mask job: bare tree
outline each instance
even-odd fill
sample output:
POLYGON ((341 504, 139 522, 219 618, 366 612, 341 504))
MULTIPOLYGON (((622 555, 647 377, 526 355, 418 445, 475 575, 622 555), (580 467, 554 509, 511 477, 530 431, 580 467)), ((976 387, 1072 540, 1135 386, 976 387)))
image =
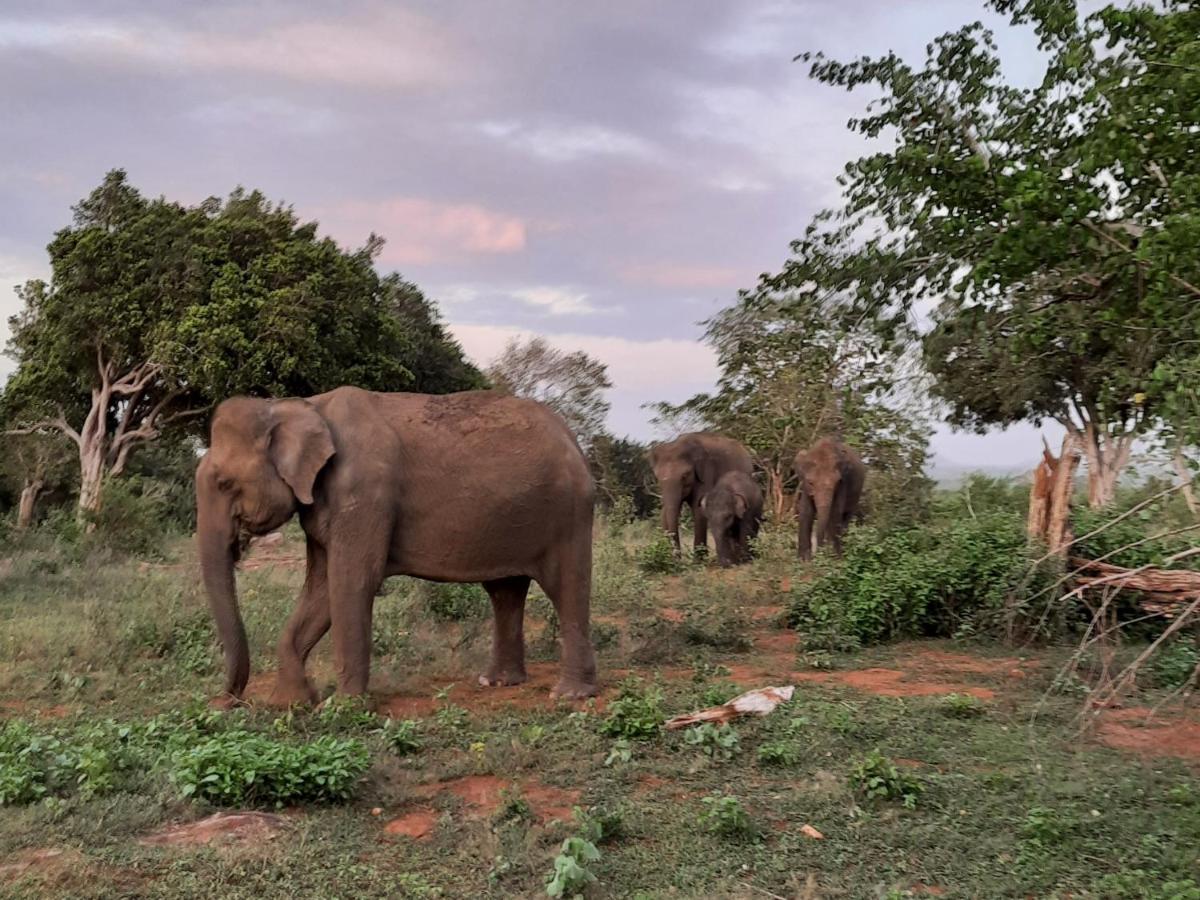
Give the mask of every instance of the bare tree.
POLYGON ((555 348, 543 337, 535 337, 527 340, 511 339, 502 352, 488 367, 487 375, 497 389, 544 403, 560 414, 585 448, 603 432, 610 405, 604 393, 612 387, 605 364, 580 351, 568 353, 555 348))

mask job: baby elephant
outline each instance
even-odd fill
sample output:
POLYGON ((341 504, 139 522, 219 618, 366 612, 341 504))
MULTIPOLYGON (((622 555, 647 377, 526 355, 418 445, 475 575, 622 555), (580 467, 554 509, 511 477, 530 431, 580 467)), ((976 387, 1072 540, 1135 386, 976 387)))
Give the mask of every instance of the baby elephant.
POLYGON ((749 544, 751 539, 757 536, 762 518, 763 498, 760 488, 748 474, 734 471, 723 475, 709 491, 702 501, 703 510, 715 539, 718 561, 722 567, 748 562, 751 557, 749 544))

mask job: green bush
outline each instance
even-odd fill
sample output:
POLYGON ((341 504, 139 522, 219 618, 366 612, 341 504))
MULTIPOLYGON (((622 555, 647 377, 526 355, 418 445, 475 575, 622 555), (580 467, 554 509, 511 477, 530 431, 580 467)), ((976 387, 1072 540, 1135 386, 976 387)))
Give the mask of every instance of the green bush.
POLYGON ((676 554, 673 543, 667 535, 661 533, 655 541, 642 547, 638 554, 638 566, 641 571, 647 574, 658 575, 678 574, 682 569, 682 564, 680 559, 676 554))
POLYGON ((103 484, 100 509, 88 521, 95 526, 94 531, 86 535, 86 543, 97 545, 116 552, 143 558, 162 558, 164 534, 177 530, 171 524, 173 511, 168 490, 162 483, 136 476, 109 479, 103 484))
POLYGON ((852 769, 849 779, 853 789, 868 800, 899 800, 905 808, 915 808, 922 786, 916 778, 902 771, 889 759, 876 749, 869 752, 864 759, 852 769))
POLYGON ((443 621, 462 621, 483 618, 490 613, 490 602, 486 592, 479 584, 461 583, 443 583, 421 582, 418 590, 423 599, 427 609, 434 618, 443 621))
POLYGON ((796 582, 788 623, 808 631, 837 636, 838 642, 876 643, 903 636, 948 636, 965 627, 978 632, 997 625, 1006 613, 1019 614, 1023 601, 1037 590, 1044 579, 1027 577, 1032 562, 1021 517, 1000 512, 953 522, 884 533, 870 526, 851 530, 844 544, 844 559, 819 558, 812 580, 796 582))
POLYGON ((1162 688, 1178 688, 1190 683, 1200 664, 1200 648, 1195 639, 1177 638, 1159 650, 1150 661, 1149 668, 1155 686, 1162 688))
POLYGON ((602 734, 613 737, 640 740, 650 740, 660 733, 665 717, 662 708, 663 694, 657 687, 646 687, 634 678, 622 684, 617 698, 608 705, 609 714, 601 725, 602 734))
POLYGON ((759 830, 736 797, 729 795, 716 794, 701 799, 706 809, 700 817, 700 822, 712 833, 727 837, 740 838, 751 838, 759 836, 759 830))
POLYGON ((305 744, 289 744, 243 730, 230 730, 213 736, 192 747, 178 751, 173 757, 171 777, 185 797, 201 799, 216 805, 273 804, 280 807, 286 803, 342 801, 350 797, 356 784, 369 765, 369 753, 359 740, 323 736, 305 744))
MULTIPOLYGON (((1115 565, 1134 568, 1145 565, 1161 565, 1167 557, 1195 545, 1195 534, 1187 534, 1160 538, 1152 536, 1169 529, 1169 523, 1164 521, 1163 512, 1158 504, 1153 504, 1119 521, 1115 521, 1126 510, 1119 506, 1098 510, 1083 508, 1074 512, 1072 526, 1076 535, 1082 538, 1074 547, 1073 554, 1089 559, 1101 559, 1115 565), (1087 536, 1105 525, 1109 526, 1095 535, 1087 536)), ((1189 557, 1170 564, 1174 568, 1200 569, 1200 557, 1189 557)))
POLYGON ((684 736, 686 744, 696 748, 715 761, 730 761, 740 750, 740 741, 736 730, 725 723, 718 725, 708 722, 688 729, 684 736))

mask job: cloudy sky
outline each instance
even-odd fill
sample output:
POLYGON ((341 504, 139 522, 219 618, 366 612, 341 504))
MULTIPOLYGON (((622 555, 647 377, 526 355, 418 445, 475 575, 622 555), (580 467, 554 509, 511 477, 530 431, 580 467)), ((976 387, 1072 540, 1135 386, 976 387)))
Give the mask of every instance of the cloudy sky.
MULTIPOLYGON (((359 246, 372 230, 388 238, 380 265, 399 270, 434 296, 469 355, 485 364, 514 333, 542 333, 564 348, 581 348, 607 362, 614 382, 612 430, 653 438, 642 402, 680 399, 712 385, 716 369, 696 324, 781 263, 812 213, 836 200, 836 173, 865 146, 844 128, 865 98, 811 84, 792 56, 809 48, 847 57, 895 49, 915 59, 930 37, 984 15, 971 0, 753 0, 589 3, 541 2, 136 2, 132 0, 6 0, 0 10, 0 113, 5 126, 0 168, 0 314, 16 309, 10 286, 46 272, 44 246, 77 201, 112 167, 123 167, 143 192, 193 202, 243 184, 290 203, 344 243, 359 246)), ((1029 462, 1039 450, 1031 428, 981 438, 942 431, 934 441, 942 464, 1005 465, 1029 462)), ((1035 70, 1031 41, 1002 33, 1002 51, 1017 76, 1035 70)))

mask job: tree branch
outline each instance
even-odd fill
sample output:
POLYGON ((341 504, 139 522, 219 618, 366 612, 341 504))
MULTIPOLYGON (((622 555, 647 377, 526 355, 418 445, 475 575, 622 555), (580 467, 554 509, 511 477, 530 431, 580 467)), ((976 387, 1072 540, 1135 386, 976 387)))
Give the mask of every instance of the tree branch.
POLYGON ((72 440, 78 446, 82 444, 80 434, 67 421, 64 413, 60 407, 56 416, 30 425, 14 429, 6 429, 3 433, 7 435, 28 435, 42 433, 49 429, 57 430, 72 440))
MULTIPOLYGON (((1134 253, 1133 248, 1127 244, 1089 220, 1085 219, 1081 222, 1086 228, 1098 236, 1130 254, 1134 253)), ((1167 277, 1178 286, 1200 298, 1200 288, 1195 285, 1176 275, 1168 272, 1167 277)), ((1148 268, 1148 261, 1135 259, 1134 262, 1141 267, 1148 268)))

